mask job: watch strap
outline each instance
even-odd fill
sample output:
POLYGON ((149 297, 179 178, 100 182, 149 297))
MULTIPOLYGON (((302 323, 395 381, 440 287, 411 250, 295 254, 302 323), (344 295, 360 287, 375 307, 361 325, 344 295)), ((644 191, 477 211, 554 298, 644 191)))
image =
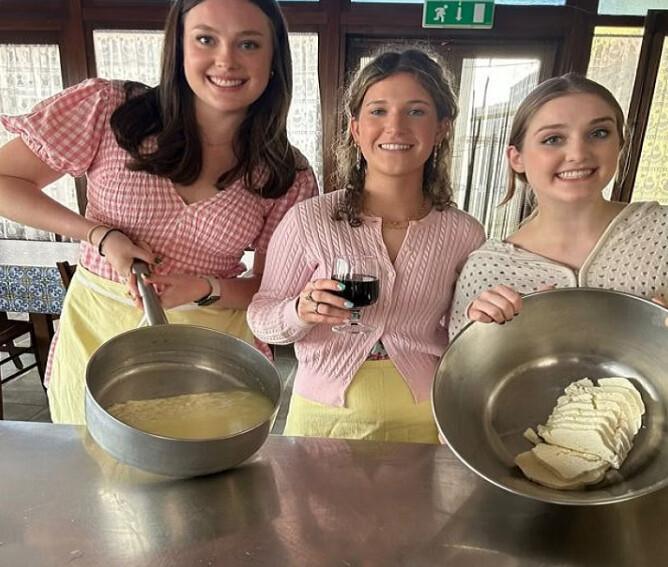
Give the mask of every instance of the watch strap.
POLYGON ((203 297, 199 299, 194 301, 198 306, 206 306, 210 305, 214 303, 220 299, 220 283, 217 277, 210 276, 200 276, 201 278, 206 280, 209 284, 211 289, 209 293, 203 297))

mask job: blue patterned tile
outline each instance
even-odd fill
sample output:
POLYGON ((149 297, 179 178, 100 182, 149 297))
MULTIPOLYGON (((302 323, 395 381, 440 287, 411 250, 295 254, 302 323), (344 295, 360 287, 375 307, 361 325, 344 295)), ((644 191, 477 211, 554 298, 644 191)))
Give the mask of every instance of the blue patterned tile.
POLYGON ((60 313, 65 292, 60 279, 60 275, 56 267, 0 266, 0 310, 7 311, 45 313, 60 313))

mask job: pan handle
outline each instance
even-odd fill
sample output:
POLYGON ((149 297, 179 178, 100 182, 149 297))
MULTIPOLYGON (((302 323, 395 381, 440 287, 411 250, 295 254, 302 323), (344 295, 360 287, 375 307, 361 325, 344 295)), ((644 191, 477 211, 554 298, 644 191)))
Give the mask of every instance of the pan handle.
POLYGON ((150 325, 161 325, 169 323, 156 293, 153 287, 145 283, 142 276, 147 276, 151 274, 148 266, 145 262, 135 259, 132 265, 132 271, 137 277, 137 283, 139 291, 143 301, 144 308, 146 319, 150 325))

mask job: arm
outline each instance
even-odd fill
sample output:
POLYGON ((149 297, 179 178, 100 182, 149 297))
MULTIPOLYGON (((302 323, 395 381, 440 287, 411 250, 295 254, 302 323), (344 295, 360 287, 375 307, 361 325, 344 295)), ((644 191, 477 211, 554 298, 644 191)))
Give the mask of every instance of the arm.
POLYGON ((80 240, 84 240, 88 232, 95 224, 69 209, 42 192, 43 188, 64 175, 52 169, 32 152, 19 137, 0 147, 0 215, 18 223, 30 225, 36 228, 68 236, 80 240))
MULTIPOLYGON (((181 305, 193 302, 206 296, 212 292, 211 284, 205 278, 193 275, 179 274, 172 274, 160 275, 156 274, 146 279, 147 282, 155 285, 163 308, 168 309, 181 305)), ((252 272, 251 276, 228 278, 218 278, 220 289, 220 299, 209 306, 218 309, 247 309, 252 298, 259 289, 265 262, 265 254, 255 253, 252 272)), ((134 294, 140 306, 138 295, 134 294)))
MULTIPOLYGON (((57 233, 79 240, 86 240, 90 230, 98 224, 67 208, 44 193, 42 189, 49 184, 62 177, 63 173, 54 170, 33 153, 21 139, 16 138, 0 148, 0 215, 14 221, 40 229, 57 233)), ((128 276, 132 258, 137 257, 153 264, 153 256, 146 249, 136 245, 122 233, 114 232, 105 240, 104 251, 113 267, 121 274, 128 276)), ((101 228, 91 234, 92 245, 96 245, 105 233, 101 228)))
POLYGON ((342 318, 336 316, 335 305, 343 306, 344 300, 325 291, 336 287, 336 283, 331 280, 319 280, 314 283, 310 282, 318 264, 311 259, 305 246, 307 240, 302 231, 296 209, 291 209, 276 230, 270 242, 267 257, 267 264, 259 291, 255 296, 248 309, 248 321, 252 331, 260 340, 273 344, 287 344, 300 340, 318 323, 327 323, 331 319, 337 322, 342 318), (310 290, 315 301, 329 303, 320 315, 314 313, 314 309, 308 309, 305 303, 312 303, 305 298, 310 290))
MULTIPOLYGON (((282 218, 291 207, 298 202, 311 197, 317 193, 317 184, 311 168, 297 172, 295 181, 284 196, 274 201, 270 211, 266 218, 261 232, 253 244, 255 250, 253 267, 251 276, 223 279, 219 279, 220 293, 220 300, 212 304, 212 307, 222 309, 247 309, 254 294, 258 291, 264 270, 267 246, 274 231, 282 218)), ((198 276, 179 274, 155 275, 146 281, 156 285, 163 307, 170 308, 195 301, 204 297, 212 291, 208 281, 198 276)))

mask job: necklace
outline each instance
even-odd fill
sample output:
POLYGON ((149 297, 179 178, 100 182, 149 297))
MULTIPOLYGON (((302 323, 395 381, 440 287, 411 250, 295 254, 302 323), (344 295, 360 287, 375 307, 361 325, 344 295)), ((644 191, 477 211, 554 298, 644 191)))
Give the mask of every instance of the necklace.
POLYGON ((364 212, 371 216, 382 218, 382 223, 385 228, 393 230, 402 230, 407 228, 410 222, 422 219, 427 215, 431 208, 431 204, 425 199, 418 213, 403 220, 391 220, 387 219, 381 215, 377 214, 367 207, 364 208, 364 212))

